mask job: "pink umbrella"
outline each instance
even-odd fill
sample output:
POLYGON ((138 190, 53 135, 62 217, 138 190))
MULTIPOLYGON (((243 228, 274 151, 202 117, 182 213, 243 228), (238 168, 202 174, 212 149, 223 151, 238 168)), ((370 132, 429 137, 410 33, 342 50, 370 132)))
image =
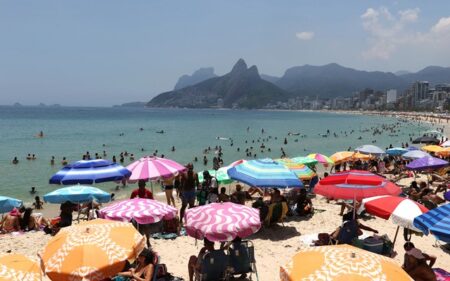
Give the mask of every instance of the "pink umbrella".
POLYGON ((202 206, 187 210, 185 214, 185 227, 188 235, 197 239, 201 239, 206 238, 211 241, 231 241, 237 237, 244 238, 256 232, 260 229, 261 225, 259 214, 259 210, 242 205, 231 203, 214 203, 202 206))
POLYGON ((128 181, 132 182, 139 180, 154 180, 162 178, 169 178, 178 175, 178 173, 186 171, 186 167, 174 161, 169 159, 150 156, 146 156, 134 162, 127 166, 127 169, 131 171, 132 173, 128 181))
POLYGON ((155 200, 138 198, 121 201, 108 206, 99 211, 101 218, 120 221, 130 221, 133 219, 140 224, 149 224, 158 222, 163 219, 167 220, 172 219, 177 216, 177 209, 171 206, 155 200))

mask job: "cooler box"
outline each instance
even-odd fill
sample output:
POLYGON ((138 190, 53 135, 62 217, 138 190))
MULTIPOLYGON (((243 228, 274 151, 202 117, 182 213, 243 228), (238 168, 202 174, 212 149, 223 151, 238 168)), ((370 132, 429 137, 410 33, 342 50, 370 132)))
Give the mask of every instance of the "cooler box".
POLYGON ((371 252, 379 254, 382 254, 383 252, 384 241, 382 239, 374 237, 368 237, 364 239, 363 245, 363 249, 364 249, 371 252))

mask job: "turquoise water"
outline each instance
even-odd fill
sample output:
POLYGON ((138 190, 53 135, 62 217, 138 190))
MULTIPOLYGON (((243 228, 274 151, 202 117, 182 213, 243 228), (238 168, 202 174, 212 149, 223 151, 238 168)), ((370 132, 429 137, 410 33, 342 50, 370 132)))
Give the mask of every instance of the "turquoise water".
MULTIPOLYGON (((245 148, 253 146, 258 158, 267 157, 277 158, 281 156, 280 148, 284 147, 286 154, 291 157, 317 152, 329 155, 348 148, 370 143, 376 138, 376 145, 384 148, 390 144, 396 146, 409 140, 410 134, 420 135, 425 128, 412 123, 401 123, 400 132, 372 136, 372 131, 365 130, 385 124, 394 124, 398 121, 391 118, 311 112, 243 111, 221 110, 106 108, 59 108, 37 107, 0 107, 0 195, 11 196, 31 202, 33 196, 27 193, 31 186, 35 186, 41 196, 58 187, 47 183, 50 176, 61 168, 62 156, 71 161, 79 160, 85 152, 89 151, 92 156, 97 152, 101 154, 105 150, 109 160, 115 154, 117 158, 122 150, 135 154, 136 159, 146 154, 151 154, 157 149, 158 153, 182 163, 192 162, 196 155, 200 161, 194 164, 196 170, 203 170, 203 150, 210 145, 212 149, 217 145, 222 145, 225 164, 238 159, 246 158, 245 148), (268 138, 273 137, 264 143, 267 149, 264 153, 260 153, 258 138, 268 138), (328 130, 338 133, 338 137, 321 137, 328 130), (26 160, 27 153, 36 154, 37 160, 26 160), (230 146, 230 141, 217 139, 218 136, 232 138, 234 146, 230 146), (307 137, 287 136, 288 132, 305 134, 307 137), (16 156, 20 159, 19 165, 12 165, 11 160, 16 156), (352 130, 356 132, 345 137, 342 132, 352 130), (50 162, 52 154, 56 159, 55 165, 51 167, 50 162), (35 137, 42 129, 45 138, 35 137), (282 144, 286 136, 288 145, 282 144), (164 129, 164 134, 155 133, 164 129), (170 151, 172 146, 176 148, 175 152, 170 151), (266 133, 261 133, 263 127, 266 133), (270 146, 271 152, 266 151, 270 146)), ((111 192, 116 187, 116 183, 105 183, 97 186, 111 192)), ((209 160, 207 167, 212 168, 213 149, 207 156, 209 160)), ((126 157, 124 165, 131 163, 126 157)))

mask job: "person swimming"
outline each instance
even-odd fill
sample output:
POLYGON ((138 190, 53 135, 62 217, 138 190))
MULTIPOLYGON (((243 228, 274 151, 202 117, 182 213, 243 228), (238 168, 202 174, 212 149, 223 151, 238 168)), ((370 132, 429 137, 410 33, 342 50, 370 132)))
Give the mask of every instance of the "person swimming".
POLYGON ((35 186, 31 187, 30 192, 30 194, 35 194, 37 192, 35 187, 33 187, 35 186))
POLYGON ((12 159, 12 164, 18 164, 19 162, 20 161, 16 158, 18 157, 14 157, 13 161, 12 159))
POLYGON ((156 131, 156 133, 160 134, 164 134, 164 130, 159 130, 161 131, 156 131))

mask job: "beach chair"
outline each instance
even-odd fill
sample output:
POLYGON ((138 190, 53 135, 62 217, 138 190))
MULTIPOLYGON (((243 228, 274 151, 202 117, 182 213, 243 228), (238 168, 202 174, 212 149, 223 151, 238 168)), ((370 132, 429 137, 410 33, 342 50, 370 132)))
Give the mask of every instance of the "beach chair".
POLYGON ((284 219, 285 219, 288 212, 289 208, 286 202, 280 202, 278 203, 274 203, 269 206, 269 209, 268 214, 265 221, 266 225, 272 225, 270 224, 281 222, 284 227, 284 219))
POLYGON ((231 276, 238 275, 246 274, 250 274, 250 280, 252 280, 252 273, 255 273, 256 277, 256 280, 259 280, 257 270, 253 243, 250 241, 240 241, 242 242, 232 244, 229 249, 229 267, 231 276))
POLYGON ((208 252, 204 254, 199 262, 200 264, 200 271, 196 272, 195 277, 195 281, 209 281, 228 280, 228 274, 229 256, 222 250, 213 250, 215 251, 208 252))

